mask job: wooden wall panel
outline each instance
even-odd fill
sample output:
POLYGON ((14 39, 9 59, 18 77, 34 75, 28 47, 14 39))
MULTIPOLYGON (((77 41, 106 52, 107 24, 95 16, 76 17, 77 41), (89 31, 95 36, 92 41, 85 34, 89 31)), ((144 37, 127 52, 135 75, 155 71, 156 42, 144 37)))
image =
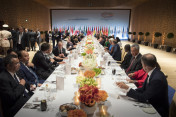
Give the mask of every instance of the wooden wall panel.
POLYGON ((38 3, 31 0, 0 0, 0 21, 4 21, 11 27, 17 27, 22 26, 31 29, 35 30, 38 28, 41 30, 48 30, 50 26, 50 16, 49 9, 45 7, 38 3), (26 21, 27 18, 27 23, 26 21))
MULTIPOLYGON (((152 32, 154 35, 154 32, 160 32, 163 34, 162 38, 165 38, 165 44, 168 45, 175 47, 176 47, 176 6, 176 1, 174 0, 150 0, 138 6, 133 9, 132 8, 131 25, 130 31, 132 32, 136 32, 138 35, 138 32, 149 32, 152 34, 149 36, 149 40, 150 42, 153 37, 152 32), (175 36, 173 39, 168 39, 166 38, 168 33, 171 33, 169 32, 173 32, 175 36), (164 34, 165 32, 165 36, 164 34)), ((158 44, 159 43, 162 41, 158 40, 158 44)), ((137 34, 136 37, 137 39, 137 34)))

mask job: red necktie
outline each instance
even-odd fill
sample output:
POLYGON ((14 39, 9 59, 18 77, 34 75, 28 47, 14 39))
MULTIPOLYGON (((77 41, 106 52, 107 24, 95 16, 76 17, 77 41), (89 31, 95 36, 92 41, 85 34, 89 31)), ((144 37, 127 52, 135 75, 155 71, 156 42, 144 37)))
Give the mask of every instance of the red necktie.
POLYGON ((132 66, 135 59, 135 58, 134 56, 129 67, 127 68, 126 72, 127 74, 129 70, 130 72, 131 66, 132 66))

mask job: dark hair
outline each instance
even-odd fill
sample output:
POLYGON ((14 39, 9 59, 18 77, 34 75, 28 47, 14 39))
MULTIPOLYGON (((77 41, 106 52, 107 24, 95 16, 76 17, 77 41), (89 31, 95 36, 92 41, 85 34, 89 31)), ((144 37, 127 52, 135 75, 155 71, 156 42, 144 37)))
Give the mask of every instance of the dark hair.
POLYGON ((112 43, 117 44, 117 41, 115 40, 112 41, 114 42, 112 43))
POLYGON ((125 51, 130 51, 131 49, 131 48, 130 44, 126 44, 124 48, 125 48, 125 51))
POLYGON ((41 46, 41 51, 45 51, 49 49, 50 48, 50 44, 46 43, 43 43, 41 46))
POLYGON ((116 36, 116 41, 119 42, 121 41, 118 36, 117 38, 116 36))
POLYGON ((6 68, 8 64, 12 64, 12 59, 15 58, 19 58, 15 55, 7 55, 4 59, 4 64, 6 68))
POLYGON ((18 58, 21 58, 22 56, 22 52, 26 50, 22 50, 17 53, 18 54, 18 58))
POLYGON ((12 51, 13 52, 18 53, 16 51, 12 49, 8 49, 7 51, 7 55, 10 55, 12 51))
MULTIPOLYGON (((155 56, 155 55, 148 53, 150 54, 147 54, 143 55, 141 59, 142 61, 145 65, 153 68, 157 66, 157 60, 155 56)), ((159 65, 159 64, 158 63, 158 65, 159 65)))

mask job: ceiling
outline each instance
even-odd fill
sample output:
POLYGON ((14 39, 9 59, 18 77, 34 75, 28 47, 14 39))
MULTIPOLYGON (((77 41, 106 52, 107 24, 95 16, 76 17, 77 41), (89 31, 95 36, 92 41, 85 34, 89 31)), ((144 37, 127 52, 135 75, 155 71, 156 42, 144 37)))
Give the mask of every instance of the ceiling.
POLYGON ((32 0, 35 1, 41 4, 50 9, 103 9, 101 8, 106 9, 132 9, 132 8, 137 6, 149 0, 32 0))

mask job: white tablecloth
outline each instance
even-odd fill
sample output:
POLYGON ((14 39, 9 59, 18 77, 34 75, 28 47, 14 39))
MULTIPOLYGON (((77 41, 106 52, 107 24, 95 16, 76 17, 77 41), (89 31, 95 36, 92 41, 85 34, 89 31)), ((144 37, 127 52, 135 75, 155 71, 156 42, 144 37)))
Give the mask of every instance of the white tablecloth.
MULTIPOLYGON (((106 66, 106 67, 105 71, 104 69, 105 75, 100 75, 101 81, 101 89, 105 90, 108 94, 109 96, 106 101, 104 105, 108 107, 107 111, 110 115, 110 117, 160 117, 159 113, 153 114, 148 114, 142 111, 141 107, 137 106, 133 106, 136 102, 125 96, 124 95, 123 91, 115 85, 115 81, 120 81, 126 79, 127 76, 125 75, 121 69, 117 64, 113 63, 114 62, 111 56, 109 54, 108 61, 113 61, 111 62, 111 66, 106 66), (115 68, 117 72, 115 76, 112 76, 112 68, 115 68)), ((40 111, 40 109, 31 109, 21 108, 21 110, 14 116, 17 117, 60 117, 60 114, 58 114, 60 105, 67 103, 72 103, 74 102, 73 98, 76 91, 78 91, 78 86, 76 83, 76 76, 78 76, 78 74, 74 74, 76 75, 65 75, 64 84, 64 90, 55 91, 54 90, 52 94, 49 94, 56 98, 52 101, 48 101, 48 108, 50 108, 46 111, 40 111)), ((40 102, 35 102, 33 101, 37 98, 39 99, 37 100, 46 99, 46 95, 45 91, 41 90, 44 87, 48 84, 48 87, 54 89, 56 88, 56 84, 51 81, 56 81, 56 77, 57 75, 61 75, 60 72, 59 72, 63 65, 60 65, 50 76, 43 85, 36 90, 35 93, 30 99, 27 103, 40 104, 40 102)), ((80 56, 76 59, 72 59, 71 65, 74 67, 78 68, 79 62, 82 62, 82 57, 80 56)), ((103 50, 104 52, 103 47, 99 46, 103 49, 99 50, 98 49, 97 60, 98 66, 99 64, 102 59, 101 53, 103 50)), ((93 117, 97 117, 97 113, 99 113, 99 109, 97 105, 97 108, 93 116, 93 117)), ((134 84, 128 84, 131 88, 136 88, 134 84)))

